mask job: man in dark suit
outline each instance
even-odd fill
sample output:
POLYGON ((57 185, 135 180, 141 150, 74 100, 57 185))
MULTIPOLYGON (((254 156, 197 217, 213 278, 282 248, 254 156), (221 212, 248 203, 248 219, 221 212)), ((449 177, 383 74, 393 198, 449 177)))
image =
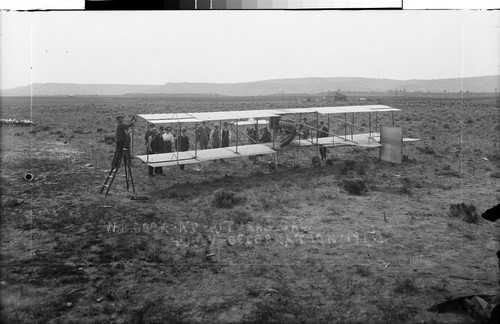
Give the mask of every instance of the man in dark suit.
MULTIPOLYGON (((148 149, 148 153, 151 154, 158 154, 163 153, 163 141, 162 136, 155 127, 150 130, 149 146, 148 149)), ((154 174, 163 175, 164 175, 162 167, 149 167, 149 176, 154 176, 154 174)))
POLYGON ((132 127, 136 121, 134 116, 132 117, 131 122, 127 124, 124 123, 124 116, 117 116, 116 119, 117 123, 115 137, 116 148, 112 164, 112 166, 116 168, 119 167, 123 156, 123 150, 126 149, 128 150, 130 145, 129 139, 129 135, 127 133, 128 128, 132 127))
MULTIPOLYGON (((329 129, 325 126, 323 121, 320 121, 320 130, 318 133, 318 137, 322 138, 323 137, 328 137, 329 135, 329 129)), ((322 146, 321 146, 319 150, 320 150, 321 160, 327 159, 326 158, 327 152, 327 148, 322 146)))
MULTIPOLYGON (((177 137, 176 145, 178 152, 187 151, 189 150, 190 143, 189 145, 189 138, 186 133, 187 133, 187 129, 183 127, 181 130, 181 135, 177 137)), ((184 170, 184 165, 182 164, 183 165, 179 165, 181 170, 184 170)))

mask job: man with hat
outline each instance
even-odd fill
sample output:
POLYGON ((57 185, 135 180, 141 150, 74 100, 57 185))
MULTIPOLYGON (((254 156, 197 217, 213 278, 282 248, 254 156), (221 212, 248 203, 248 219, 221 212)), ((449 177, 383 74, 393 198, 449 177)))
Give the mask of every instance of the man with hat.
MULTIPOLYGON (((184 126, 181 130, 181 135, 177 137, 176 146, 179 152, 186 151, 190 150, 189 149, 189 138, 186 134, 187 130, 184 126)), ((180 165, 179 165, 181 170, 184 170, 184 165, 182 164, 180 165)))
MULTIPOLYGON (((319 126, 320 126, 320 130, 318 132, 318 136, 319 138, 328 137, 329 135, 329 129, 325 126, 323 121, 320 121, 319 126)), ((327 155, 327 148, 323 146, 321 146, 319 150, 319 152, 320 150, 321 160, 325 160, 327 155)))
POLYGON ((116 149, 113 160, 112 166, 116 168, 120 166, 120 163, 123 156, 123 150, 126 149, 128 150, 130 147, 130 139, 127 133, 128 128, 133 126, 135 122, 135 117, 132 117, 131 122, 127 124, 124 123, 124 117, 120 115, 115 117, 117 123, 115 137, 116 149))
POLYGON ((300 129, 302 133, 302 138, 304 139, 308 139, 310 131, 309 124, 308 126, 308 121, 306 117, 304 117, 303 120, 303 124, 300 125, 300 129))
POLYGON ((174 141, 174 137, 172 133, 171 135, 171 126, 167 126, 165 129, 165 133, 162 135, 163 141, 163 152, 166 153, 171 153, 172 151, 174 141))
POLYGON ((212 141, 212 148, 220 148, 220 135, 219 124, 217 123, 215 123, 214 128, 211 132, 210 134, 210 138, 212 141))
POLYGON ((231 137, 231 133, 229 129, 228 128, 228 123, 226 122, 225 121, 223 125, 224 127, 221 132, 221 141, 222 147, 228 147, 230 143, 231 137))
POLYGON ((270 132, 268 131, 267 127, 264 127, 263 129, 263 133, 260 140, 261 143, 268 143, 272 141, 272 136, 270 132))
MULTIPOLYGON (((157 128, 153 128, 151 129, 150 130, 150 134, 148 152, 150 154, 158 154, 163 152, 163 140, 161 134, 159 133, 157 128)), ((149 166, 148 169, 149 176, 154 176, 154 174, 163 175, 164 175, 162 167, 154 167, 154 168, 149 166)))
POLYGON ((204 122, 203 120, 202 125, 199 126, 196 133, 200 147, 201 150, 209 148, 208 147, 208 141, 210 132, 210 128, 207 126, 205 120, 204 122))
POLYGON ((155 124, 151 123, 149 123, 149 126, 147 130, 146 131, 144 139, 145 139, 145 145, 147 149, 148 143, 148 138, 150 137, 150 133, 152 128, 155 128, 155 124))

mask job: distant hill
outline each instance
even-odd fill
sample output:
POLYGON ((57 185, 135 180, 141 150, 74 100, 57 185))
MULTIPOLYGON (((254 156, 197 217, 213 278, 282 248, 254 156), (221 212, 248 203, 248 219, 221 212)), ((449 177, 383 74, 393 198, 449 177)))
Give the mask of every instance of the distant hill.
MULTIPOLYGON (((128 93, 145 91, 152 87, 156 87, 159 85, 128 85, 106 84, 81 84, 59 83, 35 83, 33 86, 33 96, 37 96, 73 95, 122 95, 128 93)), ((2 96, 29 96, 31 90, 29 85, 27 86, 23 86, 1 91, 2 96)))
MULTIPOLYGON (((495 88, 500 91, 500 75, 495 76, 489 76, 462 78, 421 80, 400 80, 350 77, 281 79, 239 83, 167 83, 163 85, 127 85, 105 84, 78 84, 56 83, 33 84, 33 95, 113 95, 136 94, 215 94, 229 96, 250 96, 269 95, 285 93, 313 94, 339 90, 344 91, 362 91, 385 92, 396 89, 411 92, 421 91, 426 92, 458 92, 462 90, 472 92, 495 92, 495 88)), ((23 86, 1 91, 2 96, 30 96, 30 86, 23 86)))

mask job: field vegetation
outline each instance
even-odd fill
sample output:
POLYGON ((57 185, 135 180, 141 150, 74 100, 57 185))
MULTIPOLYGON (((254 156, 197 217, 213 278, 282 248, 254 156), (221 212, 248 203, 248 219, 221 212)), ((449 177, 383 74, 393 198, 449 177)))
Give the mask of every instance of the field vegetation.
MULTIPOLYGON (((298 103, 294 101, 216 102, 174 102, 159 98, 103 97, 35 97, 31 108, 29 98, 2 98, 1 118, 34 121, 28 126, 1 124, 1 142, 1 319, 2 323, 362 323, 472 323, 476 320, 466 315, 430 312, 427 308, 453 294, 494 293, 498 280, 498 225, 482 220, 478 215, 499 202, 499 113, 492 99, 480 98, 466 100, 421 98, 395 102, 393 98, 379 98, 379 103, 403 109, 395 115, 395 125, 403 127, 405 136, 422 140, 405 145, 402 165, 380 162, 377 150, 354 148, 329 149, 327 162, 313 168, 310 157, 300 156, 298 166, 269 169, 266 163, 254 163, 246 157, 186 166, 182 173, 177 167, 165 168, 166 176, 147 177, 147 167, 134 158, 132 168, 137 198, 126 190, 123 168, 119 172, 108 197, 98 193, 111 166, 114 149, 115 116, 153 113, 277 108, 328 105, 332 103, 298 103), (23 179, 27 171, 33 174, 31 182, 23 179)), ((140 120, 133 129, 133 154, 144 154, 145 122, 140 120)), ((345 130, 340 121, 331 123, 329 128, 342 135, 345 130)), ((378 123, 391 125, 391 115, 379 116, 378 123)), ((368 116, 356 116, 357 124, 369 124, 368 116)), ((187 133, 193 134, 192 124, 187 133)))

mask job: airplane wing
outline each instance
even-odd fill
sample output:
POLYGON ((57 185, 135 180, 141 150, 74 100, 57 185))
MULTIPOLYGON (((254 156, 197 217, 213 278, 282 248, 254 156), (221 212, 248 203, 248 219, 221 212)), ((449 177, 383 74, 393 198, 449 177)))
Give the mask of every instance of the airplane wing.
POLYGON ((254 144, 250 145, 234 146, 229 147, 203 150, 167 153, 144 155, 135 156, 150 166, 154 167, 173 166, 179 164, 190 164, 199 163, 212 160, 221 159, 225 159, 245 156, 256 155, 273 154, 277 152, 265 144, 254 144))
POLYGON ((188 113, 178 113, 156 114, 142 114, 137 116, 140 117, 151 123, 195 123, 205 121, 239 120, 241 119, 260 118, 278 117, 275 111, 271 110, 243 110, 241 111, 226 111, 210 112, 188 113))
POLYGON ((254 110, 226 111, 209 112, 187 113, 144 114, 138 115, 140 117, 151 123, 190 123, 206 121, 237 120, 256 118, 263 118, 276 117, 288 114, 304 114, 309 113, 332 114, 346 113, 369 112, 376 112, 399 111, 399 109, 383 105, 360 105, 356 106, 319 107, 302 108, 280 109, 254 110))
POLYGON ((348 113, 369 112, 381 112, 394 111, 398 111, 401 109, 393 108, 388 106, 382 105, 359 105, 355 106, 347 106, 325 107, 296 108, 286 109, 280 109, 274 110, 277 114, 281 115, 288 114, 302 114, 309 113, 332 114, 348 113))

